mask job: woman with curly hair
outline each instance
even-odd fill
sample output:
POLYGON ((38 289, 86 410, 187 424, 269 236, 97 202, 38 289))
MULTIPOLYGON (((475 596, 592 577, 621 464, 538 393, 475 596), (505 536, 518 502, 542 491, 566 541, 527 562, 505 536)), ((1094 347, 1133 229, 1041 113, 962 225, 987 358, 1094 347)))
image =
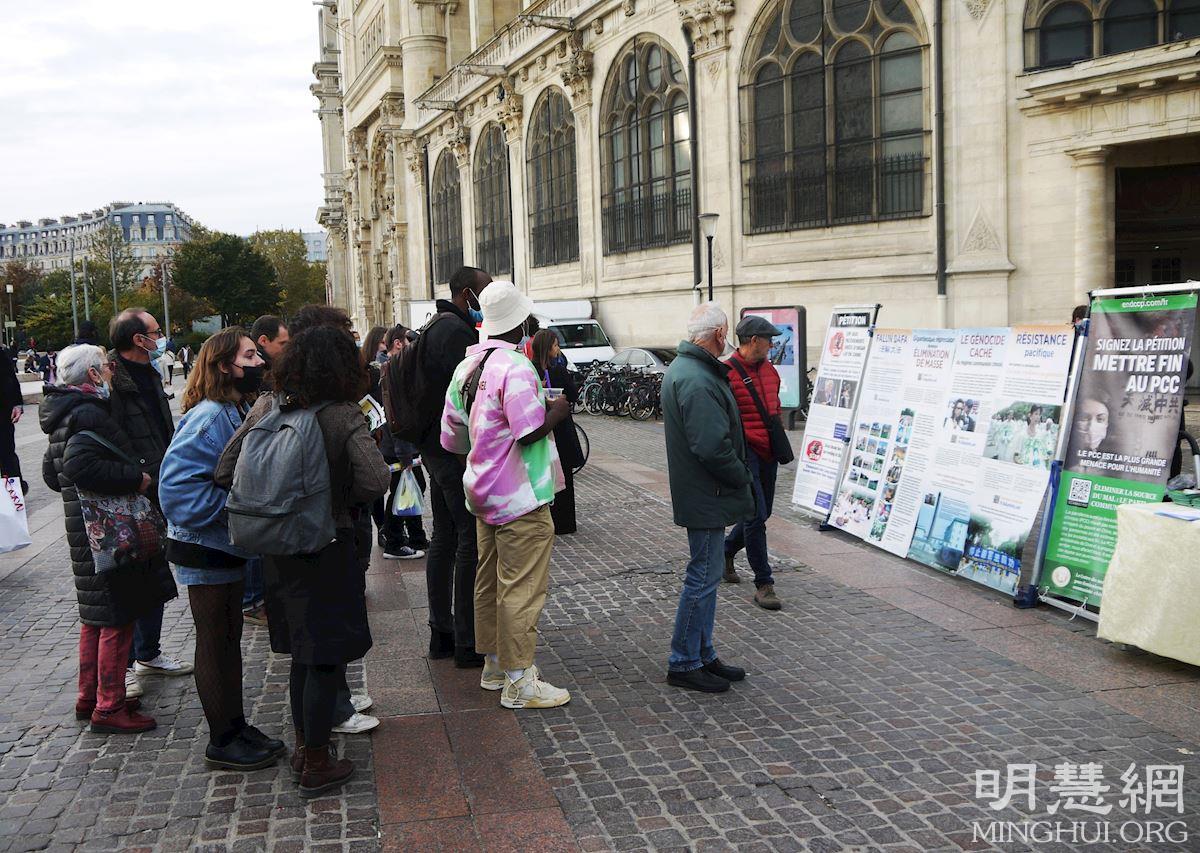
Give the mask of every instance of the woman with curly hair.
POLYGON ((271 650, 291 656, 290 697, 297 744, 292 761, 293 776, 300 782, 300 797, 310 798, 344 783, 355 770, 349 759, 336 760, 329 751, 340 666, 364 656, 372 644, 366 610, 364 585, 357 569, 352 508, 365 507, 386 491, 390 474, 357 404, 367 389, 367 372, 354 339, 342 328, 324 325, 305 329, 294 337, 273 368, 274 394, 262 396, 223 452, 213 479, 227 489, 231 484, 246 432, 274 408, 310 408, 326 404, 316 412, 329 468, 332 512, 337 538, 317 553, 264 557, 264 576, 271 650))

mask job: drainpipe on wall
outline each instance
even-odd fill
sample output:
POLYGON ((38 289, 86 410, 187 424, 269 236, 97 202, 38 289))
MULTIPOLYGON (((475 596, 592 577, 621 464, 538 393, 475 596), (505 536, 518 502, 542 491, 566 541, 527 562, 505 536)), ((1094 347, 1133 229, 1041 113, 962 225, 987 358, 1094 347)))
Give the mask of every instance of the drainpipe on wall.
POLYGON ((934 76, 935 180, 936 275, 939 327, 946 328, 949 324, 946 265, 947 267, 945 203, 945 185, 944 96, 943 73, 944 66, 943 45, 943 26, 944 0, 935 0, 934 37, 934 76))
POLYGON ((429 285, 429 299, 436 299, 434 275, 434 237, 432 229, 432 202, 430 190, 431 184, 431 178, 429 168, 429 159, 428 144, 422 147, 424 193, 426 202, 425 213, 427 231, 428 253, 427 265, 429 285))
POLYGON ((694 291, 699 299, 702 276, 699 219, 699 171, 697 91, 695 81, 696 75, 695 52, 694 43, 686 24, 682 29, 688 52, 689 121, 691 125, 689 137, 689 145, 691 162, 692 204, 691 220, 694 282, 694 291))

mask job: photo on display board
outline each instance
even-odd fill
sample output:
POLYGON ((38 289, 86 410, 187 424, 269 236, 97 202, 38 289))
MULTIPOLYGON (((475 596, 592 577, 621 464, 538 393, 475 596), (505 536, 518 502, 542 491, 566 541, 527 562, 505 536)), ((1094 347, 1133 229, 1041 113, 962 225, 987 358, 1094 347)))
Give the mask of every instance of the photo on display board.
POLYGON ((915 528, 909 551, 910 557, 928 565, 940 567, 951 571, 956 570, 963 557, 970 520, 970 508, 965 502, 941 492, 930 492, 925 495, 919 509, 915 528))
MULTIPOLYGON (((1023 401, 1015 401, 996 410, 989 420, 983 456, 987 458, 1032 467, 1049 468, 1053 458, 1059 435, 1062 407, 1023 401)), ((1088 411, 1094 411, 1089 407, 1083 407, 1088 411)))
POLYGON ((906 446, 910 443, 912 436, 915 411, 907 408, 902 410, 901 414, 898 420, 896 435, 896 443, 901 446, 906 446))
POLYGON ((839 494, 831 515, 831 521, 835 526, 844 527, 852 523, 858 524, 865 523, 869 516, 874 500, 873 494, 856 489, 854 490, 844 490, 839 494))
POLYGON ((852 380, 840 380, 837 403, 838 407, 848 409, 852 407, 854 398, 855 391, 859 383, 852 380))
POLYGON ((968 432, 972 433, 976 431, 979 412, 979 401, 974 399, 959 397, 954 397, 949 400, 947 407, 947 414, 943 423, 943 427, 946 431, 957 432, 968 432))
POLYGON ((813 402, 818 405, 827 405, 831 406, 836 405, 837 388, 838 384, 837 380, 829 378, 823 378, 818 381, 813 402))

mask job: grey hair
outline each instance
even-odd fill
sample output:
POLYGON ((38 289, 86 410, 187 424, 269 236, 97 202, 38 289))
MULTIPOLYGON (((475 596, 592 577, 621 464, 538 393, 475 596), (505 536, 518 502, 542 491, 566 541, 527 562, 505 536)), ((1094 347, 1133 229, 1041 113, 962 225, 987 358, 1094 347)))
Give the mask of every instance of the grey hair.
POLYGON ((687 326, 687 335, 690 342, 699 344, 715 336, 716 332, 722 329, 728 329, 728 317, 718 303, 711 301, 699 304, 690 314, 687 326))
POLYGON ((94 368, 100 372, 108 359, 105 350, 100 346, 88 344, 77 344, 65 348, 59 352, 57 359, 57 373, 60 384, 78 386, 88 382, 88 370, 94 368))

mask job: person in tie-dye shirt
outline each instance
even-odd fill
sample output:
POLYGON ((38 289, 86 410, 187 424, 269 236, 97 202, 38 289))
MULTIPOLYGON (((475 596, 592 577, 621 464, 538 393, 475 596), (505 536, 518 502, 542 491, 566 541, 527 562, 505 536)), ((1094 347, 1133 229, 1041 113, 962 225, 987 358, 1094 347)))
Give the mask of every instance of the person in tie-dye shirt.
POLYGON ((512 709, 557 707, 569 701, 569 693, 542 680, 533 662, 537 623, 545 600, 554 529, 549 506, 565 483, 551 432, 570 412, 565 396, 547 402, 546 392, 531 362, 518 349, 534 304, 510 282, 495 281, 479 296, 483 317, 482 329, 489 339, 469 348, 450 381, 441 423, 441 445, 445 450, 465 457, 464 487, 468 509, 476 516, 479 559, 475 587, 476 650, 486 656, 480 687, 501 691, 501 705, 512 709))

